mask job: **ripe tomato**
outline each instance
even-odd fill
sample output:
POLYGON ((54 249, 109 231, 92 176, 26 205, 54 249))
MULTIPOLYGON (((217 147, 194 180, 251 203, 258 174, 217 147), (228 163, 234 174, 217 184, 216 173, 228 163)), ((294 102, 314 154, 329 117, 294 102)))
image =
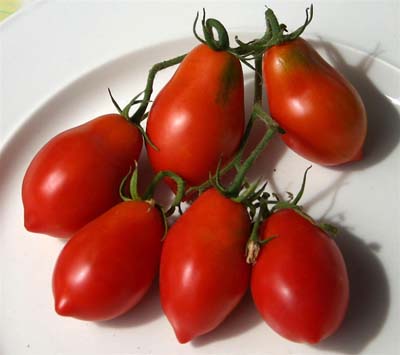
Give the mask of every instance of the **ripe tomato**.
POLYGON ((273 214, 263 224, 260 231, 260 239, 276 236, 261 248, 261 252, 252 270, 251 283, 251 290, 254 301, 260 313, 264 319, 274 330, 287 339, 298 342, 316 343, 334 333, 343 320, 347 308, 349 296, 348 276, 343 258, 335 242, 326 235, 321 229, 292 209, 284 209, 273 214))
POLYGON ((215 51, 202 44, 193 49, 185 58, 172 78, 157 96, 151 109, 147 124, 147 133, 150 139, 159 150, 157 151, 147 144, 148 155, 154 171, 168 170, 173 171, 179 175, 190 185, 199 185, 208 179, 210 171, 214 173, 221 157, 226 161, 232 156, 238 147, 244 130, 244 99, 243 74, 239 60, 232 55, 224 51, 215 51))
POLYGON ((163 246, 160 267, 160 290, 161 302, 163 310, 174 329, 177 338, 181 343, 185 343, 198 336, 211 331, 221 323, 240 301, 248 287, 250 269, 245 260, 245 246, 250 233, 250 220, 245 207, 225 197, 213 188, 203 193, 178 220, 169 231, 163 246))
POLYGON ((137 127, 118 114, 110 114, 99 117, 84 124, 61 133, 49 141, 36 155, 28 168, 23 181, 22 196, 24 207, 24 220, 26 229, 33 232, 43 233, 58 237, 69 237, 79 229, 120 201, 118 190, 120 182, 138 158, 142 147, 142 137, 137 127))
POLYGON ((161 250, 161 241, 164 234, 164 227, 163 218, 158 208, 147 202, 139 201, 129 201, 120 203, 88 224, 74 235, 68 242, 62 251, 56 264, 53 276, 53 289, 56 312, 60 315, 95 321, 111 319, 126 312, 140 301, 149 288, 158 269, 161 250))
POLYGON ((349 82, 325 61, 304 39, 298 39, 274 46, 264 54, 263 65, 263 73, 268 95, 269 107, 272 116, 286 132, 283 136, 285 143, 293 150, 307 159, 323 165, 336 165, 360 159, 362 155, 362 147, 366 136, 367 126, 366 111, 359 95, 349 82))

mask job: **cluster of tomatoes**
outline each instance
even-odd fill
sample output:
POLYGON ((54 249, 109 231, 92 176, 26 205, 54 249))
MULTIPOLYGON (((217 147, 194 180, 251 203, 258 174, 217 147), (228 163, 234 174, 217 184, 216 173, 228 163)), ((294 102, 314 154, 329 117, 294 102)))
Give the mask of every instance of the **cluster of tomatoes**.
POLYGON ((112 319, 128 311, 144 297, 158 272, 162 307, 179 341, 183 343, 215 329, 238 304, 249 287, 258 310, 267 323, 282 336, 294 341, 315 343, 331 335, 339 326, 345 316, 349 295, 347 271, 340 251, 324 229, 315 222, 297 205, 304 189, 305 177, 299 193, 289 201, 281 201, 258 185, 246 182, 246 172, 274 135, 279 134, 289 147, 310 161, 325 165, 337 165, 360 159, 366 132, 366 113, 355 89, 305 41, 299 37, 312 18, 312 7, 304 25, 288 35, 285 25, 279 23, 271 9, 266 11, 267 31, 262 38, 245 43, 236 38, 238 46, 231 49, 225 28, 215 19, 201 19, 204 38, 194 33, 202 43, 187 54, 155 65, 150 72, 143 100, 137 96, 123 109, 112 99, 119 113, 105 115, 57 135, 38 152, 26 172, 22 190, 26 228, 30 231, 69 239, 58 258, 53 275, 53 291, 58 314, 93 321, 112 319), (253 113, 245 129, 243 72, 241 62, 255 69, 256 90, 253 113), (143 193, 138 192, 136 163, 142 150, 143 137, 155 176, 143 193), (147 113, 156 71, 180 63, 178 70, 158 95, 147 113), (258 145, 247 157, 243 157, 244 146, 256 119, 262 120, 268 127, 258 145), (154 189, 161 179, 177 194, 169 209, 161 206, 153 198, 154 189), (168 227, 168 218, 184 199, 193 201, 172 226, 168 227), (261 101, 263 79, 267 90, 271 117, 262 110, 261 101), (220 181, 228 170, 236 174, 228 183, 220 181), (132 116, 129 110, 135 105, 140 105, 132 116), (146 131, 139 123, 147 118, 146 131))

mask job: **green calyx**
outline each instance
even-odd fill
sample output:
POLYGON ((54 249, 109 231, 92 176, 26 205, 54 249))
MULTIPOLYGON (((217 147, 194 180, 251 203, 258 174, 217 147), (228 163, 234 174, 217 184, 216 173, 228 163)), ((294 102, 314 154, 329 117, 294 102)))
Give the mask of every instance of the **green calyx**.
POLYGON ((154 205, 154 193, 157 186, 161 180, 167 177, 175 181, 177 187, 175 197, 170 206, 165 209, 161 206, 157 206, 163 214, 164 218, 165 218, 173 214, 176 208, 180 206, 185 194, 185 182, 180 176, 170 171, 161 171, 156 174, 151 181, 142 195, 139 194, 138 189, 138 169, 136 161, 133 173, 131 169, 122 181, 119 188, 119 192, 120 196, 123 201, 147 201, 154 205), (129 197, 125 193, 126 185, 130 175, 131 175, 129 182, 129 197))
POLYGON ((274 46, 290 41, 294 40, 300 36, 313 19, 313 4, 308 8, 306 8, 306 17, 305 21, 301 26, 291 33, 287 33, 287 26, 284 24, 279 22, 275 14, 271 8, 268 8, 265 12, 266 30, 264 34, 261 38, 255 39, 246 43, 246 42, 241 41, 236 35, 235 40, 238 45, 238 47, 233 50, 243 61, 254 59, 263 55, 265 51, 274 46))
POLYGON ((217 51, 227 51, 239 59, 243 64, 256 71, 256 69, 249 61, 262 57, 265 51, 274 46, 290 41, 294 40, 301 35, 312 20, 313 16, 313 4, 308 8, 306 8, 306 17, 305 22, 301 26, 291 33, 287 33, 287 26, 279 22, 273 10, 269 8, 265 11, 266 30, 262 37, 246 42, 241 41, 236 35, 235 40, 237 47, 230 47, 228 32, 224 26, 219 20, 212 18, 206 19, 206 14, 204 8, 201 23, 203 34, 203 38, 198 34, 197 29, 199 18, 199 13, 197 13, 193 26, 193 33, 197 40, 213 49, 217 51))
POLYGON ((303 175, 303 177, 300 189, 296 195, 297 196, 293 196, 293 194, 288 192, 289 199, 285 201, 286 200, 282 200, 276 195, 274 195, 276 199, 274 205, 271 210, 270 213, 272 213, 282 209, 285 209, 290 208, 296 210, 301 210, 301 208, 298 204, 303 196, 306 184, 307 175, 312 166, 309 166, 305 171, 303 175))
POLYGON ((300 189, 295 196, 291 193, 288 192, 288 200, 282 200, 277 194, 273 193, 263 192, 254 204, 258 210, 258 214, 253 216, 252 215, 253 223, 252 230, 246 246, 246 262, 253 265, 256 261, 261 248, 277 237, 276 235, 269 236, 268 238, 260 239, 260 228, 261 222, 265 220, 274 213, 284 209, 292 209, 304 218, 331 236, 335 236, 338 231, 336 227, 326 223, 317 223, 307 214, 303 210, 299 203, 305 190, 307 175, 312 166, 310 166, 305 170, 300 189))
MULTIPOLYGON (((110 89, 108 87, 108 92, 112 102, 115 107, 120 115, 124 117, 128 122, 130 122, 136 126, 145 140, 153 149, 158 150, 158 149, 150 139, 145 131, 141 125, 141 120, 148 118, 146 113, 140 120, 134 117, 136 115, 130 116, 130 110, 134 105, 143 104, 144 101, 138 99, 144 92, 137 94, 122 110, 121 108, 113 96, 110 89)), ((146 107, 147 103, 151 100, 147 100, 146 107)))
POLYGON ((133 97, 133 99, 122 109, 113 96, 109 88, 108 91, 112 102, 119 114, 138 128, 147 144, 155 150, 158 151, 158 149, 148 136, 146 132, 141 125, 141 122, 147 118, 149 113, 147 111, 148 106, 151 101, 151 96, 153 92, 153 85, 157 73, 162 70, 181 63, 187 54, 185 54, 154 64, 149 71, 145 89, 141 92, 133 97), (133 106, 138 105, 138 107, 135 112, 131 115, 130 112, 133 106), (139 99, 142 96, 143 94, 143 98, 139 99))
POLYGON ((267 29, 270 33, 268 40, 264 42, 265 50, 272 46, 281 44, 285 42, 294 40, 301 35, 312 20, 313 16, 313 5, 311 4, 310 8, 306 8, 306 18, 304 23, 298 28, 294 31, 287 34, 287 26, 284 24, 280 24, 277 18, 272 9, 268 8, 265 13, 265 17, 267 26, 267 29))
POLYGON ((197 13, 193 26, 193 34, 201 43, 205 44, 215 51, 226 51, 230 49, 230 46, 228 33, 224 26, 219 20, 212 18, 206 19, 206 13, 203 7, 203 14, 201 22, 204 38, 201 38, 196 29, 198 23, 199 17, 199 13, 197 13), (217 34, 217 39, 214 34, 214 30, 217 34))
POLYGON ((306 183, 307 174, 311 167, 310 165, 304 172, 302 183, 299 191, 294 197, 292 193, 288 193, 289 199, 285 201, 281 200, 277 194, 264 192, 258 196, 257 201, 254 205, 258 207, 258 214, 252 217, 254 220, 251 233, 246 246, 246 262, 253 265, 256 261, 261 248, 275 238, 277 236, 272 236, 262 240, 259 238, 260 232, 259 230, 261 222, 269 217, 270 215, 279 210, 289 208, 294 210, 306 218, 310 220, 311 218, 303 212, 301 208, 298 204, 304 192, 306 183), (272 204, 272 208, 268 207, 272 204))

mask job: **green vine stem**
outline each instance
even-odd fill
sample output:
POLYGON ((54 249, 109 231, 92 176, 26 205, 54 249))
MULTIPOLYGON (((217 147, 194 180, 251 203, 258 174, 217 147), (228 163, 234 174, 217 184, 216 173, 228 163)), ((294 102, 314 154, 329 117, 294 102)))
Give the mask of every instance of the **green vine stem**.
POLYGON ((193 34, 201 43, 205 44, 211 48, 216 51, 226 51, 230 49, 229 38, 227 31, 223 25, 220 21, 216 19, 210 18, 206 20, 206 13, 203 7, 203 14, 201 23, 204 35, 204 39, 199 36, 196 29, 199 18, 199 13, 197 13, 193 26, 193 34), (214 29, 217 33, 218 37, 217 40, 214 35, 214 29))
POLYGON ((259 118, 266 124, 268 128, 266 132, 263 137, 248 157, 241 165, 234 179, 228 188, 225 189, 224 194, 231 197, 237 197, 242 187, 246 174, 254 162, 259 156, 273 137, 279 130, 279 126, 262 108, 258 103, 254 105, 252 115, 255 118, 259 118))
POLYGON ((271 194, 274 198, 273 200, 270 199, 271 195, 270 194, 265 192, 258 197, 258 202, 255 204, 259 207, 259 212, 254 222, 251 234, 246 246, 246 262, 253 265, 256 261, 261 248, 264 245, 276 237, 277 236, 271 236, 263 240, 259 240, 259 232, 260 222, 279 210, 286 209, 292 209, 313 224, 321 229, 329 235, 334 236, 338 233, 338 229, 333 225, 325 223, 318 223, 311 217, 303 211, 302 207, 298 204, 304 193, 308 173, 312 166, 310 166, 304 171, 302 182, 298 192, 295 197, 292 193, 288 193, 289 199, 286 201, 281 200, 275 193, 271 194), (267 206, 271 204, 274 206, 271 209, 267 206))
POLYGON ((174 212, 176 207, 179 206, 183 199, 185 194, 185 183, 183 179, 176 174, 171 171, 159 171, 155 176, 150 183, 147 188, 142 197, 147 200, 153 196, 156 187, 160 182, 162 180, 167 177, 175 181, 177 187, 174 200, 169 208, 165 211, 166 216, 171 216, 174 212))
POLYGON ((143 99, 139 107, 136 111, 130 118, 131 122, 139 123, 146 118, 145 114, 153 92, 153 86, 156 74, 162 70, 181 63, 187 54, 182 55, 178 56, 171 59, 160 62, 153 65, 149 71, 145 88, 144 93, 143 99))
POLYGON ((161 171, 154 176, 142 196, 138 193, 138 171, 137 162, 135 162, 135 167, 132 174, 131 168, 129 172, 123 179, 119 188, 119 192, 120 196, 123 201, 146 201, 153 205, 155 204, 154 198, 153 198, 156 187, 164 177, 168 177, 175 181, 177 188, 174 200, 168 208, 164 208, 160 205, 156 205, 159 209, 163 216, 165 223, 167 218, 174 213, 176 207, 179 207, 185 195, 185 183, 183 179, 175 173, 171 171, 161 171), (128 179, 131 174, 132 175, 129 182, 129 196, 125 195, 124 191, 128 179))
POLYGON ((256 59, 255 57, 255 65, 254 86, 254 104, 262 105, 262 89, 263 85, 262 68, 262 59, 261 57, 257 57, 256 59))
MULTIPOLYGON (((275 237, 268 238, 264 240, 260 240, 259 235, 259 230, 261 221, 266 219, 274 212, 280 209, 291 208, 302 215, 307 216, 302 211, 300 206, 297 205, 301 198, 304 192, 307 174, 311 167, 310 165, 304 173, 302 183, 299 191, 295 197, 290 193, 288 193, 289 197, 289 201, 282 201, 276 194, 272 194, 275 200, 270 200, 270 193, 264 193, 259 196, 258 201, 259 211, 252 228, 252 231, 246 246, 246 262, 249 264, 255 264, 262 246, 267 243, 275 237), (274 205, 270 211, 269 207, 270 203, 274 205)), ((306 219, 309 219, 308 215, 306 219)))
POLYGON ((232 50, 244 60, 248 60, 263 56, 264 52, 273 46, 281 44, 285 42, 294 40, 300 36, 313 19, 313 5, 311 4, 309 8, 306 8, 306 18, 303 24, 293 32, 287 34, 287 26, 284 24, 280 24, 275 14, 271 8, 268 8, 265 13, 266 29, 265 33, 261 38, 253 40, 247 43, 240 41, 238 37, 235 37, 235 40, 238 45, 238 47, 232 50))
POLYGON ((153 92, 153 87, 155 78, 157 73, 162 70, 175 65, 181 63, 187 54, 183 54, 174 58, 157 63, 153 65, 149 71, 147 79, 146 84, 145 90, 138 94, 122 109, 117 102, 113 96, 110 89, 107 90, 109 94, 112 102, 118 112, 129 121, 135 125, 139 130, 146 142, 148 144, 155 150, 159 150, 150 139, 141 124, 142 121, 147 118, 148 114, 146 112, 148 105, 151 101, 151 96, 153 92), (131 117, 130 114, 130 109, 135 105, 139 105, 138 109, 135 112, 131 117), (139 100, 139 98, 143 93, 143 98, 139 100))

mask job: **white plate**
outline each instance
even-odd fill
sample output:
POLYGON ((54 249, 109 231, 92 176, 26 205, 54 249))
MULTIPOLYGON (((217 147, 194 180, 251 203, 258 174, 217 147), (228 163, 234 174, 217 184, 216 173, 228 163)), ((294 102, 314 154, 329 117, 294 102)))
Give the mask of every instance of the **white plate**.
MULTIPOLYGON (((123 103, 142 89, 149 64, 174 56, 191 48, 194 42, 190 39, 183 39, 133 52, 118 58, 83 76, 57 93, 27 118, 24 123, 5 144, 0 153, 0 188, 1 264, 0 303, 0 354, 86 354, 348 354, 377 354, 394 355, 399 353, 398 322, 400 316, 399 261, 399 211, 400 71, 391 65, 346 46, 325 44, 318 40, 313 41, 321 53, 353 83, 363 97, 369 115, 369 133, 362 162, 338 168, 325 168, 314 165, 310 173, 303 203, 314 217, 336 224, 341 231, 337 241, 345 257, 349 271, 351 286, 351 301, 348 315, 341 329, 331 338, 316 346, 310 346, 288 342, 271 331, 262 321, 248 297, 217 330, 186 345, 177 344, 171 327, 162 313, 156 286, 151 290, 142 303, 126 315, 112 321, 100 324, 59 317, 53 310, 51 287, 52 268, 63 243, 58 239, 27 233, 23 227, 23 213, 20 195, 21 181, 27 165, 39 148, 56 133, 104 113, 114 111, 105 89, 110 86, 118 100, 123 103)), ((274 140, 252 170, 252 176, 263 175, 270 181, 270 187, 279 192, 296 191, 303 172, 309 163, 285 148, 279 140, 274 140)), ((173 71, 167 70, 157 77, 156 91, 162 86, 173 71)), ((247 103, 251 97, 251 74, 246 76, 247 103)))

